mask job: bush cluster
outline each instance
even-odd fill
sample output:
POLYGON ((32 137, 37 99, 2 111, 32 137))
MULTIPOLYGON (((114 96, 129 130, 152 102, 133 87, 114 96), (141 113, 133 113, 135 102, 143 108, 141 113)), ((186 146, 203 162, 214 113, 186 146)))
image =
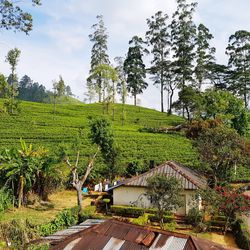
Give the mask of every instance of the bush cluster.
POLYGON ((78 218, 79 208, 77 207, 73 207, 75 208, 65 209, 63 210, 57 214, 55 219, 45 224, 38 226, 38 233, 42 236, 47 236, 52 234, 58 231, 63 229, 74 225, 78 223, 78 218))
POLYGON ((237 244, 241 249, 248 250, 250 249, 250 234, 247 230, 242 222, 238 220, 237 222, 232 225, 232 231, 235 237, 236 242, 237 244))
MULTIPOLYGON (((144 213, 148 213, 152 216, 153 220, 156 216, 157 218, 157 209, 153 208, 145 208, 128 206, 124 206, 112 205, 111 208, 111 212, 115 214, 116 215, 126 217, 138 218, 138 217, 143 215, 144 213)), ((167 212, 166 211, 165 216, 171 216, 172 214, 171 212, 167 212)))

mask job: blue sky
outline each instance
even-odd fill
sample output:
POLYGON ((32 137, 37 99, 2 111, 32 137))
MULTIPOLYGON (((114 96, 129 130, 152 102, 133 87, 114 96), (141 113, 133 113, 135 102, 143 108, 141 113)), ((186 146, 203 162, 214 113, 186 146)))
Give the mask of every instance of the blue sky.
MULTIPOLYGON (((68 85, 70 85, 75 95, 83 100, 84 87, 89 68, 91 44, 88 37, 91 32, 91 25, 96 22, 96 15, 102 14, 109 34, 108 44, 109 50, 109 55, 111 59, 117 56, 124 56, 128 48, 128 42, 133 35, 144 35, 147 28, 146 19, 159 10, 171 14, 175 8, 175 0, 69 0, 42 0, 42 6, 38 7, 31 7, 28 0, 23 1, 23 7, 30 11, 33 15, 34 21, 34 28, 29 36, 19 33, 1 30, 0 35, 0 72, 8 75, 10 71, 9 66, 5 61, 5 57, 9 49, 17 47, 22 51, 20 62, 18 66, 18 76, 21 77, 25 74, 29 75, 33 80, 45 85, 48 89, 52 89, 52 81, 57 79, 60 73, 68 85)), ((236 31, 242 29, 250 30, 250 17, 249 13, 250 5, 250 0, 198 0, 198 5, 194 19, 197 24, 202 23, 206 25, 214 36, 213 44, 217 50, 216 56, 219 63, 226 63, 225 48, 227 45, 228 37, 236 31)), ((159 99, 160 95, 159 90, 149 82, 150 86, 141 97, 141 105, 157 109, 161 108, 159 99)))

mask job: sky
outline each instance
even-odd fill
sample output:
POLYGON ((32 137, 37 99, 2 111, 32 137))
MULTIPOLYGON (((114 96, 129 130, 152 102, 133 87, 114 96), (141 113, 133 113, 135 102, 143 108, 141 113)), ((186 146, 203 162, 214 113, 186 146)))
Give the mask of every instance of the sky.
MULTIPOLYGON (((80 100, 84 100, 85 85, 89 70, 92 43, 89 40, 88 35, 94 31, 90 28, 96 21, 96 16, 102 13, 109 37, 108 40, 108 53, 111 60, 117 56, 125 56, 128 49, 128 41, 135 35, 144 36, 147 29, 146 19, 150 17, 160 10, 171 16, 176 6, 175 0, 55 0, 42 0, 42 6, 36 7, 32 7, 31 0, 24 0, 19 4, 33 15, 34 23, 33 31, 28 36, 19 32, 15 33, 11 31, 0 30, 0 72, 6 75, 10 74, 10 67, 5 61, 6 53, 15 46, 21 50, 21 57, 17 69, 19 78, 26 74, 34 81, 44 85, 48 89, 52 88, 53 81, 58 79, 61 74, 67 85, 70 85, 73 92, 80 100)), ((250 30, 250 17, 249 13, 250 5, 250 0, 198 0, 198 6, 194 16, 194 20, 196 24, 202 23, 209 28, 210 32, 215 36, 211 44, 216 47, 216 57, 218 63, 227 63, 227 57, 225 54, 225 49, 230 35, 241 29, 250 30)), ((140 101, 140 105, 160 110, 160 90, 151 83, 148 78, 149 88, 139 97, 140 101)), ((132 104, 132 98, 128 100, 132 104)))

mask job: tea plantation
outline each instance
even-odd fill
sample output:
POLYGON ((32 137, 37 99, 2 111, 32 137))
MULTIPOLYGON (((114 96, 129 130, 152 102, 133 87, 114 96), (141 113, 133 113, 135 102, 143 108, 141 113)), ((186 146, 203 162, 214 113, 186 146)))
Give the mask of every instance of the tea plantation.
MULTIPOLYGON (((120 150, 120 162, 121 166, 125 166, 130 162, 134 160, 143 160, 147 165, 150 160, 154 160, 157 164, 167 160, 175 160, 189 166, 198 166, 197 155, 190 142, 185 136, 176 133, 168 134, 156 134, 137 131, 139 128, 148 127, 170 127, 179 124, 183 121, 182 118, 173 115, 169 116, 154 110, 129 105, 125 105, 125 118, 124 125, 122 125, 122 105, 117 103, 114 107, 114 122, 112 112, 111 108, 108 115, 103 115, 103 108, 102 104, 58 104, 56 108, 56 113, 53 114, 53 104, 46 104, 22 101, 20 114, 11 116, 4 113, 0 113, 0 149, 9 148, 15 146, 19 147, 20 138, 23 138, 27 143, 31 143, 35 146, 42 146, 51 150, 60 144, 71 146, 80 130, 83 137, 83 144, 81 150, 81 156, 82 160, 87 161, 88 157, 95 151, 95 147, 92 146, 88 138, 88 126, 89 118, 104 117, 110 119, 114 131, 116 143, 120 150)), ((2 105, 2 100, 0 100, 0 108, 2 105)), ((72 149, 71 154, 75 155, 72 149)))

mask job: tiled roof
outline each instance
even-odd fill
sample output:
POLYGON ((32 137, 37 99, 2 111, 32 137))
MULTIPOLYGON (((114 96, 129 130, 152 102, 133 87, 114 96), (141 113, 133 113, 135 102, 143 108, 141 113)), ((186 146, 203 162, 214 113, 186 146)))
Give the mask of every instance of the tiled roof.
POLYGON ((140 226, 114 220, 108 220, 98 225, 96 225, 72 235, 60 242, 52 243, 50 249, 55 250, 128 250, 192 250, 215 250, 234 249, 232 248, 227 248, 213 242, 178 233, 170 232, 147 227, 140 226))
POLYGON ((153 176, 156 174, 161 174, 167 176, 173 176, 180 181, 184 189, 190 190, 194 190, 200 188, 204 188, 207 186, 207 182, 206 178, 199 173, 184 166, 178 163, 171 161, 167 161, 161 165, 154 168, 145 173, 142 174, 126 180, 120 185, 129 186, 134 186, 147 187, 147 180, 148 178, 153 176))

